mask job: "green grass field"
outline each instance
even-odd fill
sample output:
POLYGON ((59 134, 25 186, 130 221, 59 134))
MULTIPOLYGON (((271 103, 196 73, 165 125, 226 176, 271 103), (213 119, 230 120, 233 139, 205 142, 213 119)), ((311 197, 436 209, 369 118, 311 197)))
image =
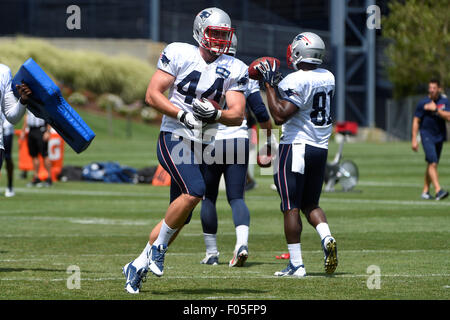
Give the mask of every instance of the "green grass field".
MULTIPOLYGON (((360 182, 353 192, 322 193, 321 203, 338 244, 339 265, 334 276, 326 276, 323 269, 323 257, 317 232, 303 220, 302 251, 308 277, 301 279, 274 278, 273 273, 285 267, 287 260, 278 260, 274 257, 287 251, 278 194, 268 188, 272 181, 270 176, 258 177, 258 188, 248 192, 245 198, 251 212, 249 247, 250 254, 244 268, 228 268, 235 241, 231 212, 222 191, 218 200, 219 223, 218 242, 221 262, 217 267, 198 264, 205 254, 198 207, 190 224, 185 227, 166 255, 165 274, 161 279, 150 275, 140 294, 131 296, 124 291, 124 279, 120 269, 143 250, 151 229, 163 216, 168 203, 168 188, 143 185, 127 185, 79 182, 56 183, 50 188, 37 189, 27 188, 16 170, 16 197, 3 198, 6 171, 2 170, 0 208, 0 299, 192 299, 199 300, 296 299, 450 299, 449 243, 450 219, 450 198, 439 202, 419 200, 425 166, 423 151, 416 154, 411 151, 409 143, 357 143, 344 145, 344 157, 356 161, 360 171, 360 182), (79 266, 81 274, 81 289, 68 289, 67 280, 71 275, 66 270, 73 265, 79 266), (372 265, 379 266, 381 273, 380 289, 369 289, 367 268, 372 265)), ((79 111, 98 135, 88 149, 79 155, 66 147, 65 165, 85 165, 93 161, 115 161, 138 168, 156 164, 156 140, 159 128, 133 124, 133 138, 126 138, 124 121, 114 120, 114 137, 107 137, 106 119, 79 111)), ((450 189, 450 147, 445 145, 439 169, 441 184, 450 189)), ((333 157, 338 145, 331 142, 329 158, 333 157)))

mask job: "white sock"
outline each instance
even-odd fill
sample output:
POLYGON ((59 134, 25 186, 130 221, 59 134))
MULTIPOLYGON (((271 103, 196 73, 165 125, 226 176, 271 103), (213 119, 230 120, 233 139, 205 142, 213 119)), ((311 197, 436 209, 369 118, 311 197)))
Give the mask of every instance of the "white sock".
POLYGON ((218 252, 217 245, 216 234, 212 234, 204 233, 204 240, 206 247, 206 253, 209 254, 217 254, 218 252))
POLYGON ((288 249, 290 256, 290 262, 296 267, 303 264, 303 262, 301 252, 301 245, 300 243, 296 243, 294 244, 288 244, 288 249))
POLYGON ((235 250, 238 250, 240 246, 244 245, 248 245, 249 226, 245 225, 240 225, 236 227, 236 243, 235 250))
POLYGON ((328 236, 331 236, 331 233, 329 227, 327 223, 319 223, 316 227, 316 229, 321 239, 322 240, 328 236))
POLYGON ((176 228, 174 229, 170 228, 166 223, 164 219, 163 222, 161 226, 160 232, 157 239, 154 241, 153 245, 157 247, 162 244, 166 246, 167 246, 172 236, 177 230, 176 228))
POLYGON ((148 261, 147 259, 151 246, 148 241, 146 245, 146 246, 142 252, 139 257, 134 260, 133 264, 136 268, 138 270, 142 268, 148 268, 148 261))

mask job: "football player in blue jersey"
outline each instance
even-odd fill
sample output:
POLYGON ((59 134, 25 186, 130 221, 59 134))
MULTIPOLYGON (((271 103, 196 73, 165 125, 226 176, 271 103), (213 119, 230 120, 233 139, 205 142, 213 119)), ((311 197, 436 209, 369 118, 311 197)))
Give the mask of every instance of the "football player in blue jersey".
POLYGON ((325 214, 319 205, 319 200, 322 189, 328 148, 328 142, 332 129, 332 123, 330 115, 330 101, 333 96, 335 87, 335 79, 333 73, 318 66, 322 63, 325 50, 324 41, 317 35, 310 32, 305 32, 296 36, 288 48, 288 62, 296 71, 291 73, 279 82, 280 78, 275 65, 271 66, 266 60, 260 62, 257 68, 263 76, 267 95, 269 110, 276 124, 282 125, 282 135, 280 141, 277 171, 274 176, 274 180, 281 199, 281 210, 284 215, 284 230, 290 256, 289 265, 284 269, 274 273, 278 276, 305 277, 306 273, 302 258, 300 237, 302 230, 302 222, 299 213, 300 209, 305 215, 308 222, 315 228, 319 235, 324 253, 324 265, 326 273, 334 273, 338 263, 336 242, 330 231, 325 214), (275 92, 276 87, 281 98, 275 92))
POLYGON ((146 94, 146 103, 164 114, 157 149, 158 161, 171 176, 170 203, 163 220, 150 232, 150 238, 140 256, 123 267, 123 272, 126 278, 125 289, 130 293, 138 293, 142 282, 149 269, 157 276, 163 276, 164 258, 169 242, 185 223, 188 223, 193 210, 205 194, 205 180, 203 174, 206 164, 203 158, 204 151, 213 141, 219 123, 231 126, 240 126, 244 118, 245 98, 243 93, 247 89, 248 73, 246 65, 239 60, 227 55, 231 42, 233 31, 230 18, 227 13, 218 8, 207 8, 198 13, 194 20, 193 35, 199 46, 176 42, 169 44, 163 51, 158 62, 157 70, 150 80, 146 94), (208 99, 214 100, 222 108, 218 110, 208 99), (168 98, 163 94, 169 89, 168 98), (158 234, 154 242, 152 236, 158 234), (223 109, 226 103, 228 109, 223 109))

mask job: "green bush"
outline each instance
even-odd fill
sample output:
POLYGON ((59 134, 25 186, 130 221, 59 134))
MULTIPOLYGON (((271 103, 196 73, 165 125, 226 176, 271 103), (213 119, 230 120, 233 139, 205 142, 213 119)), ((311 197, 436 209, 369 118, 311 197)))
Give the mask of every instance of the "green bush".
POLYGON ((99 107, 105 110, 110 110, 114 111, 119 112, 123 109, 127 107, 126 106, 123 101, 119 96, 112 94, 107 93, 102 95, 98 98, 97 103, 99 107))
POLYGON ((110 93, 120 96, 126 104, 139 100, 144 100, 146 89, 150 78, 156 69, 152 66, 135 58, 123 55, 111 57, 101 53, 92 51, 60 49, 44 41, 31 38, 19 37, 12 41, 0 41, 0 62, 9 66, 14 74, 25 61, 31 57, 42 67, 50 77, 76 91, 85 90, 91 91, 97 94, 110 93))
POLYGON ((88 100, 86 96, 79 92, 74 92, 69 96, 67 100, 69 104, 80 106, 87 104, 88 100))

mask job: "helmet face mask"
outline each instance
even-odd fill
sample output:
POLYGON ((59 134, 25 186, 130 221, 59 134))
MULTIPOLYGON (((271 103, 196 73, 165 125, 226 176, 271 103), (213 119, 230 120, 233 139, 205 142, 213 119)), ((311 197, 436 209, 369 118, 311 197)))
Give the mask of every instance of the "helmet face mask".
POLYGON ((218 27, 208 26, 204 31, 202 42, 204 48, 209 50, 218 55, 228 52, 231 45, 231 40, 233 33, 233 29, 225 27, 218 27))
POLYGON ((232 38, 231 44, 228 50, 227 55, 235 56, 237 52, 237 37, 236 33, 233 33, 232 38))
POLYGON ((310 32, 305 32, 296 36, 292 42, 288 47, 287 52, 287 61, 288 67, 293 69, 298 70, 298 63, 303 62, 313 64, 322 64, 325 51, 325 45, 323 41, 319 36, 314 33, 310 32))
POLYGON ((207 8, 198 13, 194 21, 193 32, 193 36, 200 46, 211 52, 212 54, 219 55, 227 53, 231 45, 234 30, 231 26, 231 21, 227 13, 218 8, 207 8))

